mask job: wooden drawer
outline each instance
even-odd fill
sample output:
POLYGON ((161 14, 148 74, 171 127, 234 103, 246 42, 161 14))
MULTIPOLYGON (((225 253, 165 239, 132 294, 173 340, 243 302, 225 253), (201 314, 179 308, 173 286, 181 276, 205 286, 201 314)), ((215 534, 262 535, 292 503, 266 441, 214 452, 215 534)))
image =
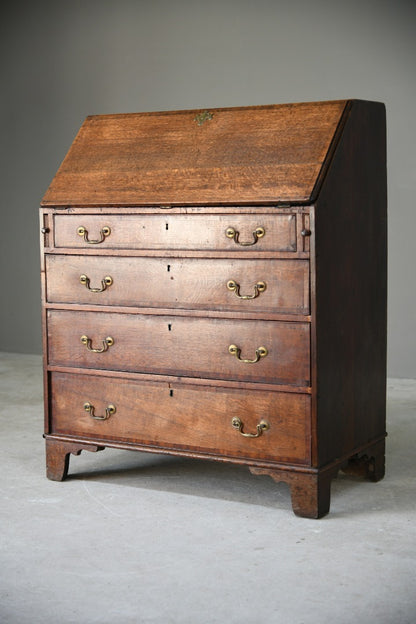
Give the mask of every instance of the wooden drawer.
POLYGON ((48 255, 46 259, 47 277, 47 301, 53 303, 69 303, 188 309, 211 309, 247 312, 254 311, 277 313, 309 314, 309 264, 307 260, 203 259, 186 258, 182 259, 169 258, 60 255, 48 255), (110 277, 112 282, 101 292, 92 292, 91 289, 102 289, 104 279, 110 277), (260 281, 266 286, 264 290, 255 287, 260 281), (79 278, 84 275, 89 280, 87 284, 79 278), (239 286, 232 290, 231 280, 239 286), (248 296, 256 297, 252 299, 240 298, 248 296))
POLYGON ((305 394, 238 390, 234 389, 162 383, 152 383, 87 375, 52 373, 51 380, 52 414, 51 433, 56 434, 135 443, 152 447, 162 447, 166 449, 183 449, 240 458, 258 458, 297 463, 308 463, 310 458, 310 445, 308 441, 310 430, 310 397, 305 394), (257 438, 245 438, 231 425, 234 417, 241 418, 244 432, 256 433, 257 424, 264 419, 270 427, 257 438), (106 415, 106 407, 114 404, 116 412, 105 420, 96 420, 84 408, 85 402, 93 406, 95 416, 101 417, 106 415))
POLYGON ((309 385, 310 369, 310 331, 308 323, 242 320, 211 319, 160 315, 124 314, 55 310, 48 310, 48 345, 50 365, 164 374, 253 381, 304 386, 309 385), (91 339, 90 348, 101 349, 106 338, 111 337, 115 343, 102 353, 90 352, 81 341, 82 335, 91 339), (241 359, 259 359, 254 363, 247 363, 239 360, 228 350, 232 344, 241 349, 241 359), (264 346, 268 352, 264 357, 259 357, 255 351, 264 346))
POLYGON ((55 215, 55 246, 59 248, 132 249, 155 250, 215 250, 238 251, 244 250, 248 253, 258 251, 279 251, 292 252, 296 251, 296 214, 194 214, 165 214, 87 215, 55 215), (225 234, 231 227, 238 235, 239 243, 255 243, 250 245, 241 245, 225 234), (263 228, 264 233, 256 242, 253 233, 259 228, 263 228), (77 234, 81 226, 88 232, 84 235, 77 234), (102 242, 93 244, 86 242, 85 237, 89 240, 102 242), (110 231, 106 236, 102 233, 110 231))

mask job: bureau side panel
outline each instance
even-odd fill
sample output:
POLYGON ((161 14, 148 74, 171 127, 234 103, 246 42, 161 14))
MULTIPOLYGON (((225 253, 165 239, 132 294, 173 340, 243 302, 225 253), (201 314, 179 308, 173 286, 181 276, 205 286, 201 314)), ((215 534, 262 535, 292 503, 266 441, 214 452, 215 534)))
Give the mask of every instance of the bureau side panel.
POLYGON ((385 434, 387 251, 387 215, 385 109, 383 104, 354 101, 315 208, 314 257, 313 264, 315 287, 313 350, 316 358, 317 462, 320 466, 348 454, 385 434))

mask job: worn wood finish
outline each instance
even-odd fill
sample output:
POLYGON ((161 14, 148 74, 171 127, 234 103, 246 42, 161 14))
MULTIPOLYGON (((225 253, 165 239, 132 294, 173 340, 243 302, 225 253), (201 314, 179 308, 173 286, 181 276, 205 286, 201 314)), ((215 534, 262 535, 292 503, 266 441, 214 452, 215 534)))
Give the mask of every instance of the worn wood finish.
POLYGON ((70 453, 112 447, 212 459, 247 465, 254 472, 289 484, 295 514, 319 519, 329 511, 331 481, 340 470, 376 481, 384 476, 386 308, 386 176, 384 107, 376 102, 351 101, 217 110, 198 126, 196 111, 88 117, 44 199, 41 220, 43 322, 45 362, 45 433, 49 479, 66 477, 70 453), (226 285, 231 279, 239 285, 241 295, 249 294, 259 280, 267 287, 253 299, 240 299, 226 285), (257 348, 266 346, 268 354, 254 363, 240 362, 227 349, 237 344, 241 358, 254 359, 257 348), (112 280, 104 292, 90 292, 79 278, 86 274, 93 289, 108 275, 112 280), (90 348, 100 348, 109 335, 115 340, 104 353, 89 352, 79 338, 88 335, 90 348), (237 231, 241 245, 225 234, 230 227, 237 231), (76 231, 81 225, 88 231, 85 241, 76 231), (253 439, 241 433, 261 433, 253 439), (261 226, 264 236, 252 234, 261 226), (264 418, 265 429, 256 429, 264 418), (102 227, 110 228, 103 238, 102 227))
POLYGON ((127 441, 142 445, 163 447, 167 449, 191 449, 205 453, 242 458, 255 458, 261 456, 266 460, 306 464, 310 460, 309 424, 310 396, 303 394, 254 391, 184 385, 177 383, 145 383, 127 379, 120 380, 71 374, 52 373, 51 384, 52 410, 51 433, 62 435, 72 435, 106 441, 110 440, 127 441), (244 425, 243 432, 256 433, 257 425, 263 418, 271 427, 258 438, 244 438, 231 424, 233 416, 240 417, 244 425), (84 408, 85 401, 93 405, 97 416, 105 416, 106 406, 113 404, 117 411, 106 420, 95 420, 84 408))
POLYGON ((267 214, 233 215, 197 214, 172 216, 166 212, 156 215, 124 215, 123 220, 117 215, 55 215, 55 246, 59 248, 91 248, 91 244, 78 234, 78 228, 82 226, 87 228, 89 240, 101 240, 100 232, 103 227, 110 227, 111 233, 102 242, 94 245, 94 251, 113 249, 129 249, 152 250, 168 249, 193 250, 224 250, 230 252, 244 250, 249 256, 259 251, 282 251, 295 252, 297 247, 296 228, 296 215, 287 213, 273 215, 267 214), (226 235, 226 230, 231 227, 239 233, 239 242, 244 243, 255 243, 248 245, 240 245, 226 235), (263 227, 265 234, 256 241, 253 233, 259 227, 263 227))
POLYGON ((313 519, 317 519, 324 516, 328 513, 330 506, 330 497, 331 481, 336 475, 338 471, 338 466, 331 466, 330 468, 322 471, 300 472, 294 471, 290 472, 283 470, 275 470, 266 468, 250 467, 250 471, 256 475, 266 475, 271 477, 277 482, 286 482, 289 486, 291 494, 292 507, 295 514, 299 516, 313 519))
POLYGON ((212 117, 200 126, 194 118, 202 111, 191 111, 95 116, 88 117, 84 123, 42 202, 43 206, 72 206, 164 204, 184 204, 284 202, 309 202, 346 104, 345 101, 330 102, 291 104, 275 106, 210 110, 212 117))
POLYGON ((46 439, 46 460, 47 476, 50 480, 59 481, 64 480, 67 476, 69 465, 69 460, 70 454, 79 455, 83 449, 93 452, 104 450, 105 446, 100 446, 89 444, 85 444, 77 442, 65 442, 60 440, 46 439))
POLYGON ((48 255, 46 261, 48 276, 46 300, 50 303, 76 303, 93 305, 193 309, 209 309, 234 311, 291 314, 309 314, 309 262, 302 260, 246 260, 220 259, 158 258, 140 257, 134 258, 107 256, 102 257, 77 255, 48 255), (255 287, 258 282, 264 282, 266 289, 253 299, 242 299, 226 286, 231 279, 238 284, 240 296, 253 296, 257 293, 255 287), (90 281, 90 289, 103 289, 102 280, 109 275, 113 283, 102 292, 92 292, 80 280, 80 275, 86 275, 90 281))
POLYGON ((62 311, 54 310, 48 312, 49 343, 49 364, 55 366, 78 366, 97 369, 119 370, 238 380, 242 380, 308 386, 310 373, 309 340, 309 323, 304 323, 217 319, 133 314, 122 314, 62 311), (268 354, 255 363, 242 362, 229 352, 229 345, 235 345, 241 349, 241 358, 253 360, 259 347, 266 347, 268 354), (115 343, 102 353, 91 352, 80 340, 84 335, 91 339, 91 348, 102 349, 102 342, 109 335, 115 343))
POLYGON ((313 279, 315 283, 313 337, 316 348, 316 379, 317 465, 322 466, 333 458, 385 435, 387 288, 387 221, 385 108, 381 103, 354 102, 314 211, 315 250, 312 261, 313 279))
POLYGON ((342 471, 347 474, 367 478, 372 481, 376 482, 382 479, 385 474, 385 439, 384 437, 375 444, 370 446, 366 446, 364 451, 358 453, 349 458, 349 459, 345 464, 341 466, 342 471))

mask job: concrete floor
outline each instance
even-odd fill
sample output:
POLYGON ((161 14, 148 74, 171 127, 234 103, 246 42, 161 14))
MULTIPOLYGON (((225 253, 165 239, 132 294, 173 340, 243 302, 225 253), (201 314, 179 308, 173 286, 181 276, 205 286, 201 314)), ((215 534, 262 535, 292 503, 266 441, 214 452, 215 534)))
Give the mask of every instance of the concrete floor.
POLYGON ((389 380, 387 475, 378 485, 342 475, 333 482, 330 514, 322 520, 299 519, 292 514, 288 488, 265 477, 255 477, 242 467, 116 450, 70 456, 70 478, 62 483, 48 481, 44 475, 43 426, 41 360, 37 355, 0 354, 0 390, 2 479, 0 589, 0 622, 24 624, 108 624, 235 624, 348 624, 365 621, 380 624, 416 624, 416 380, 389 380))

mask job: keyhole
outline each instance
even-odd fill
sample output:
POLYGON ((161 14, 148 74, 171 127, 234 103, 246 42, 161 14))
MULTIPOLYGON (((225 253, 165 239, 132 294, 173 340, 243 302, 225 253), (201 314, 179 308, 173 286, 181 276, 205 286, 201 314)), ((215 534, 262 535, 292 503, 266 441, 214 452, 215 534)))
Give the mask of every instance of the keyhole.
POLYGON ((170 265, 167 265, 167 272, 170 272, 170 267, 171 269, 170 265))
POLYGON ((168 325, 168 329, 170 332, 172 328, 172 324, 169 323, 168 325))
POLYGON ((166 230, 170 229, 169 228, 169 226, 167 222, 166 224, 166 230))
POLYGON ((170 397, 173 397, 173 389, 171 389, 169 395, 170 393, 170 397))

